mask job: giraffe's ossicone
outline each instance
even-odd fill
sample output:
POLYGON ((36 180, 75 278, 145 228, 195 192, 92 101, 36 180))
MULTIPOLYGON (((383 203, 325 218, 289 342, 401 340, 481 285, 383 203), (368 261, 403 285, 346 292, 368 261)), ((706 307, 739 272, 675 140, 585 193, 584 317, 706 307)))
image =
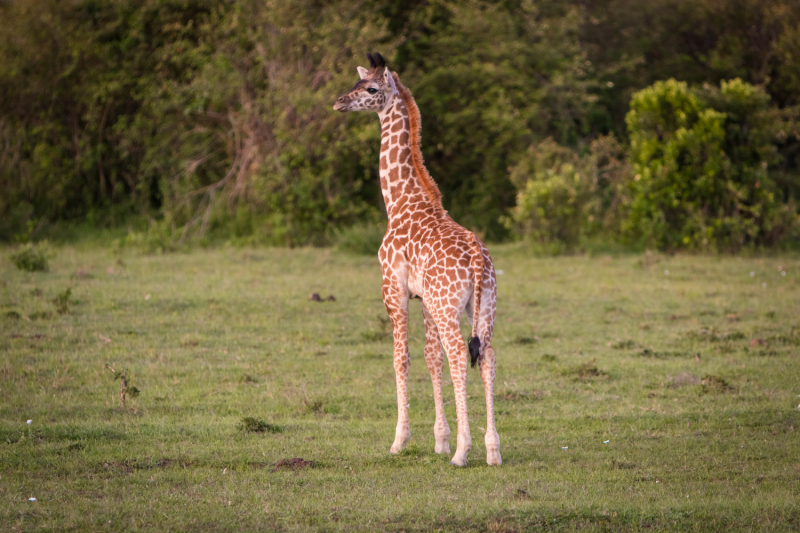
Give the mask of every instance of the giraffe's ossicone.
POLYGON ((443 208, 439 189, 425 168, 420 148, 421 126, 419 110, 410 91, 401 84, 397 73, 390 73, 381 54, 368 54, 370 69, 357 67, 360 78, 353 89, 337 99, 333 109, 339 111, 377 111, 381 123, 380 182, 389 220, 379 254, 383 275, 383 299, 393 326, 394 347, 393 354, 397 388, 398 420, 395 439, 390 451, 397 454, 410 440, 407 395, 407 380, 409 368, 408 331, 408 311, 410 298, 421 299, 426 337, 424 355, 433 383, 435 406, 434 436, 436 453, 449 453, 450 430, 445 417, 442 393, 443 347, 447 355, 455 397, 458 427, 456 452, 450 463, 465 467, 471 446, 466 389, 468 358, 478 365, 485 390, 487 418, 485 441, 488 465, 502 464, 494 415, 493 396, 496 362, 491 342, 496 311, 496 276, 488 250, 474 234, 456 223, 443 208), (469 353, 458 326, 465 310, 472 325, 469 353))

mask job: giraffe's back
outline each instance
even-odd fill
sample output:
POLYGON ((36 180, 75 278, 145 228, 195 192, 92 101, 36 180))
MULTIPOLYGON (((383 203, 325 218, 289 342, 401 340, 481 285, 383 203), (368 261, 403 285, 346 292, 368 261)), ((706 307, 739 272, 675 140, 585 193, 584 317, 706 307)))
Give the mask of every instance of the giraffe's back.
POLYGON ((476 241, 483 257, 482 295, 488 303, 495 301, 495 274, 491 258, 485 245, 470 232, 447 217, 446 219, 423 225, 411 222, 389 228, 379 256, 385 272, 392 272, 399 282, 406 284, 411 297, 420 297, 429 308, 436 308, 445 305, 456 306, 461 313, 472 298, 475 280, 474 263, 476 259, 474 245, 476 241))

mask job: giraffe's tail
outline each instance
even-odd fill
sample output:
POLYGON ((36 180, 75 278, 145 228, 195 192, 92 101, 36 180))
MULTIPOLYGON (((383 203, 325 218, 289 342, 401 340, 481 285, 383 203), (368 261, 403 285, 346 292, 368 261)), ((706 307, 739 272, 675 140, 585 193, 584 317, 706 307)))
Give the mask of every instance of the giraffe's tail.
POLYGON ((472 232, 470 245, 472 250, 472 265, 474 272, 474 305, 471 338, 469 342, 469 349, 471 361, 471 366, 474 368, 480 356, 480 348, 481 344, 478 335, 478 321, 480 314, 480 306, 484 266, 483 253, 477 237, 472 232))

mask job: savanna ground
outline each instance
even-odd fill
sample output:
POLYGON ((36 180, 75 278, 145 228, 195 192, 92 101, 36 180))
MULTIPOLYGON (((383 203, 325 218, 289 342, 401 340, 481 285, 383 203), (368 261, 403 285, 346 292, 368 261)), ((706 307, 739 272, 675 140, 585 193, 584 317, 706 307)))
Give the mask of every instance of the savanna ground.
MULTIPOLYGON (((469 405, 474 446, 467 469, 449 466, 449 456, 434 455, 432 389, 421 353, 424 340, 419 303, 412 302, 410 398, 413 440, 401 456, 389 456, 396 421, 395 384, 377 260, 320 249, 223 249, 157 256, 112 253, 96 246, 58 248, 48 273, 19 272, 8 259, 11 250, 0 250, 0 530, 187 531, 194 530, 341 531, 709 530, 790 530, 800 528, 800 397, 800 256, 754 258, 641 255, 535 258, 509 245, 491 247, 499 275, 496 405, 504 466, 486 466, 482 435, 485 407, 478 372, 469 370, 469 405), (127 373, 129 385, 142 391, 120 408, 120 383, 105 365, 127 373), (335 295, 335 301, 310 302, 310 294, 335 295)), ((450 382, 445 379, 445 400, 454 451, 456 422, 450 382)))

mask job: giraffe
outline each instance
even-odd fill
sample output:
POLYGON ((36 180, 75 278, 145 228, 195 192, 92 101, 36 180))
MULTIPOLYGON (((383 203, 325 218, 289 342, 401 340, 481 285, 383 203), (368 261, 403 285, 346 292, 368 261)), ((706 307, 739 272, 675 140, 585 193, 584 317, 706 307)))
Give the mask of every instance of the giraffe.
POLYGON ((411 436, 408 412, 407 383, 410 361, 408 342, 409 299, 421 299, 426 338, 424 357, 432 379, 435 407, 434 437, 436 453, 450 453, 450 429, 445 417, 442 391, 443 347, 447 355, 455 396, 457 419, 457 447, 450 464, 465 467, 472 444, 467 411, 466 383, 469 357, 473 367, 478 366, 485 390, 487 421, 485 437, 486 459, 489 465, 501 465, 500 440, 495 425, 493 398, 496 362, 491 342, 496 311, 496 276, 488 250, 474 234, 456 223, 443 208, 439 189, 424 165, 421 150, 421 127, 419 110, 410 91, 402 85, 396 72, 390 72, 381 54, 366 54, 371 68, 357 67, 360 78, 352 90, 337 99, 333 109, 339 111, 377 111, 381 124, 380 183, 389 221, 379 254, 383 277, 382 287, 383 299, 393 327, 393 357, 397 388, 398 416, 395 438, 389 452, 397 455, 407 444, 411 436), (459 328, 460 317, 466 312, 472 327, 468 353, 459 328))

